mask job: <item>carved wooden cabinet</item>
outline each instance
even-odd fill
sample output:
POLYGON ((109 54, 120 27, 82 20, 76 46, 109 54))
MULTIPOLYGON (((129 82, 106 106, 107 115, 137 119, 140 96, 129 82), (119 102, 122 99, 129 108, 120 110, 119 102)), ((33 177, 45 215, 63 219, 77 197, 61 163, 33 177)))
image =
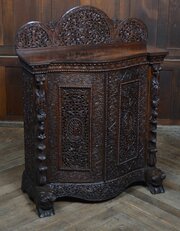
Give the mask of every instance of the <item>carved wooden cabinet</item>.
POLYGON ((112 21, 101 11, 93 7, 84 6, 74 8, 68 12, 55 23, 43 24, 39 22, 30 22, 21 27, 17 32, 16 41, 17 53, 23 67, 24 99, 25 164, 22 182, 22 189, 35 201, 40 218, 54 214, 53 201, 58 198, 70 197, 92 201, 100 201, 115 197, 127 187, 134 183, 145 182, 152 193, 164 192, 162 181, 165 177, 164 173, 156 167, 156 140, 158 96, 158 77, 161 63, 167 53, 162 50, 146 47, 147 28, 139 19, 129 18, 123 21, 112 21))

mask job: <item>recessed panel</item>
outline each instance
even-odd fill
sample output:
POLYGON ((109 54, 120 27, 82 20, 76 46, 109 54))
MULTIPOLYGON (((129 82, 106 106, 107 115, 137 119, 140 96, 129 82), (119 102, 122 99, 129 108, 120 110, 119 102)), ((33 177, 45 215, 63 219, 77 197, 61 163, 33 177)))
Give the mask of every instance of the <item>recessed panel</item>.
POLYGON ((118 147, 118 162, 121 163, 124 161, 130 161, 131 159, 136 157, 138 153, 138 134, 139 122, 138 118, 139 112, 138 113, 139 95, 139 80, 134 80, 136 81, 130 81, 120 84, 120 90, 119 88, 120 97, 119 95, 120 100, 119 111, 120 118, 119 125, 119 131, 118 140, 119 138, 118 147))
POLYGON ((60 168, 63 169, 77 170, 84 169, 90 169, 90 140, 91 128, 90 124, 91 110, 91 88, 66 87, 59 87, 59 96, 60 102, 59 106, 60 120, 60 149, 59 147, 60 155, 60 168))

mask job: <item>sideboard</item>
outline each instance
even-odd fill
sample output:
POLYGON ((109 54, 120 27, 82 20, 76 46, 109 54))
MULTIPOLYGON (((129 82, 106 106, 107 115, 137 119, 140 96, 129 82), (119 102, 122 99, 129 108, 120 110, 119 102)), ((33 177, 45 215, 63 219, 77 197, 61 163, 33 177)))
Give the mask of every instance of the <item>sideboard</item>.
POLYGON ((161 64, 167 52, 163 50, 147 46, 147 38, 148 34, 146 26, 143 22, 135 18, 129 18, 122 21, 109 19, 107 15, 99 9, 89 6, 74 7, 64 15, 56 23, 51 22, 46 24, 35 21, 23 25, 18 31, 16 37, 16 50, 23 68, 24 100, 25 168, 22 180, 22 188, 36 204, 37 210, 40 217, 54 215, 53 203, 57 198, 70 197, 91 201, 101 201, 113 198, 132 184, 144 182, 153 194, 164 192, 162 182, 165 177, 164 173, 156 167, 156 148, 157 121, 159 97, 158 93, 159 85, 158 78, 161 64))

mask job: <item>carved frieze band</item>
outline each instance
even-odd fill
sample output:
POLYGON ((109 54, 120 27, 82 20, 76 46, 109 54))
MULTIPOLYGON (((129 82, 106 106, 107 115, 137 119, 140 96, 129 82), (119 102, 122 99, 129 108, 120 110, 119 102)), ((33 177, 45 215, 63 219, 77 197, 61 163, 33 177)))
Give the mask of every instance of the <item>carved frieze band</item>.
POLYGON ((42 185, 46 184, 46 173, 47 169, 46 162, 46 152, 45 154, 46 148, 45 140, 46 138, 45 128, 46 112, 46 108, 45 95, 45 91, 44 86, 45 88, 45 82, 46 78, 45 74, 37 74, 36 76, 35 74, 36 90, 35 88, 36 104, 36 108, 37 126, 36 130, 37 138, 37 176, 38 184, 42 185))
POLYGON ((156 145, 157 141, 157 119, 158 113, 159 95, 159 81, 158 79, 160 70, 161 70, 160 64, 152 64, 151 67, 152 74, 151 85, 151 106, 150 125, 150 131, 149 150, 149 154, 147 162, 148 162, 148 165, 152 167, 156 165, 156 155, 157 149, 156 145))
POLYGON ((29 71, 34 74, 37 73, 45 73, 49 72, 49 73, 62 71, 63 72, 80 72, 78 71, 85 72, 89 72, 89 71, 93 72, 97 72, 117 70, 125 68, 128 68, 139 65, 145 65, 149 63, 147 60, 147 58, 145 55, 141 55, 143 56, 134 57, 115 62, 108 62, 96 63, 76 63, 78 62, 72 63, 50 64, 49 66, 47 65, 34 65, 30 70, 30 67, 25 64, 24 65, 25 68, 29 71))
POLYGON ((56 196, 56 198, 61 198, 66 196, 69 197, 77 198, 89 201, 101 201, 106 200, 112 198, 116 196, 121 192, 128 186, 137 181, 142 182, 144 181, 144 170, 143 168, 130 172, 124 176, 103 182, 102 181, 94 183, 83 183, 79 184, 67 183, 54 183, 48 184, 48 186, 56 196))

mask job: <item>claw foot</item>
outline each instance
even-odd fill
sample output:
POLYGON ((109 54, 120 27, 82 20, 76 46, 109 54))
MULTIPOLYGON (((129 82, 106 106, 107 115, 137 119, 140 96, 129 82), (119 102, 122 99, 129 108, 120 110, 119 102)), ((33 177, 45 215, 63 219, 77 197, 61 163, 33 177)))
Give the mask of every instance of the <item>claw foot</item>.
POLYGON ((38 214, 40 218, 45 217, 51 216, 55 214, 56 213, 54 213, 53 202, 56 198, 52 191, 48 188, 44 187, 38 187, 36 188, 37 192, 36 201, 36 206, 38 214))
POLYGON ((164 173, 159 169, 154 167, 152 168, 148 168, 145 173, 146 182, 149 189, 152 194, 164 193, 165 191, 162 183, 166 176, 165 173, 164 173))

